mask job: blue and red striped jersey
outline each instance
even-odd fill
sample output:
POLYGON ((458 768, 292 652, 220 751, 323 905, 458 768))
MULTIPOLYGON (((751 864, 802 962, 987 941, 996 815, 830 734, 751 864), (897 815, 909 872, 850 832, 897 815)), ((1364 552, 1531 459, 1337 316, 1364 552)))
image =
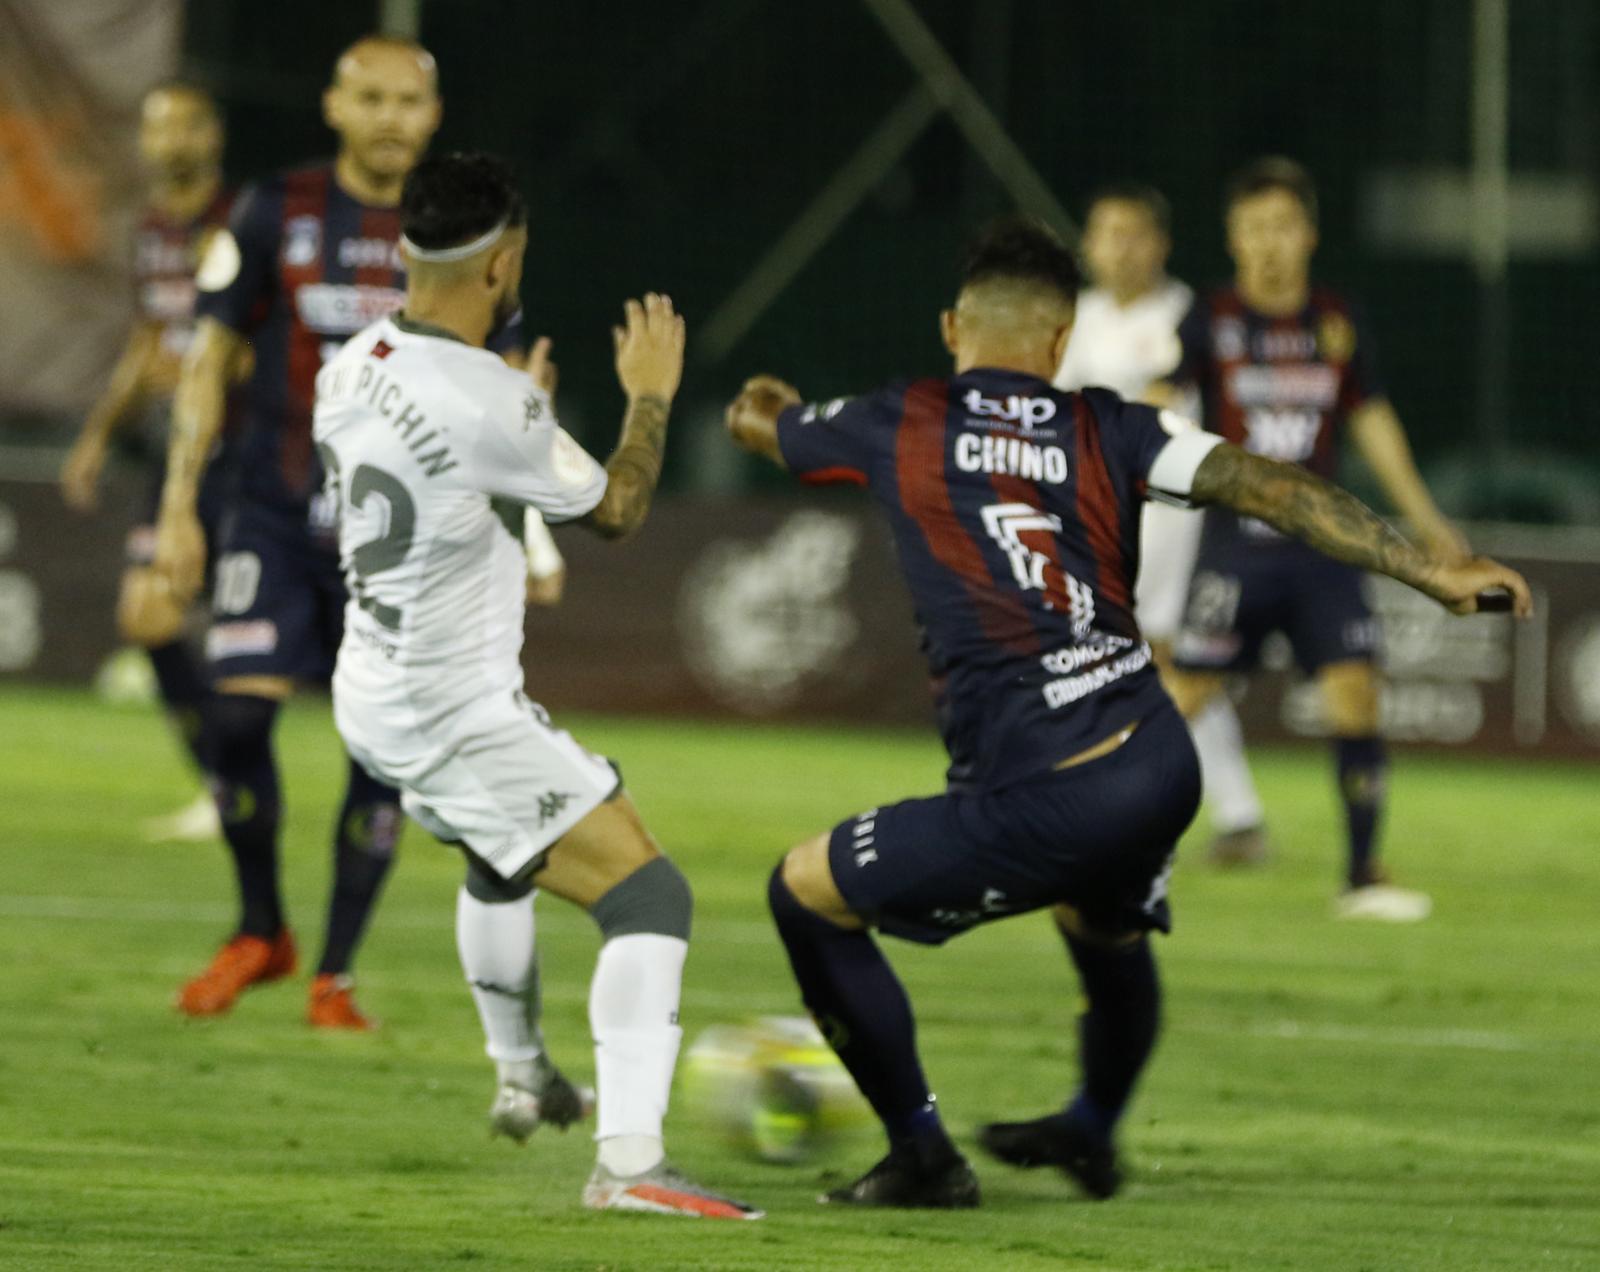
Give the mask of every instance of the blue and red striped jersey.
POLYGON ((159 327, 161 352, 174 359, 181 359, 192 339, 197 295, 194 275, 210 238, 227 223, 234 196, 233 190, 224 187, 198 216, 185 220, 174 220, 156 207, 146 208, 135 233, 134 281, 136 290, 135 310, 139 320, 159 327))
POLYGON ((953 787, 999 787, 1048 769, 1158 708, 1165 698, 1133 614, 1132 592, 1139 556, 1140 505, 1152 464, 1174 436, 1159 412, 1098 388, 1070 394, 1019 371, 977 369, 956 377, 897 384, 866 396, 786 409, 778 419, 778 438, 787 467, 810 483, 846 482, 865 486, 887 514, 922 632, 953 787))
MULTIPOLYGON (((255 359, 252 375, 232 402, 238 428, 239 493, 242 500, 304 515, 322 482, 310 434, 316 373, 349 337, 402 307, 406 279, 399 250, 399 208, 364 205, 340 187, 331 164, 286 171, 245 190, 235 207, 230 227, 236 255, 213 270, 210 258, 201 270, 198 315, 217 319, 249 340, 255 359)), ((493 347, 502 350, 518 343, 516 326, 501 332, 493 347)))
MULTIPOLYGON (((1196 387, 1201 395, 1204 427, 1252 453, 1301 465, 1328 481, 1336 477, 1346 419, 1366 401, 1384 396, 1370 329, 1354 305, 1335 291, 1317 287, 1299 314, 1273 318, 1249 308, 1234 286, 1215 290, 1196 302, 1178 327, 1182 358, 1167 380, 1196 387)), ((1208 535, 1220 535, 1253 544, 1283 545, 1293 543, 1262 523, 1240 518, 1223 508, 1208 511, 1208 535)))

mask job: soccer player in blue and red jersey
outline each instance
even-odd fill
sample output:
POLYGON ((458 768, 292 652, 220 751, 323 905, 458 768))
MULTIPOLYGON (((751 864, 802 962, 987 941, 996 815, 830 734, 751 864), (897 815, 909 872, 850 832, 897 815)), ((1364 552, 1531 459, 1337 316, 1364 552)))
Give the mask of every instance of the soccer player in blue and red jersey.
MULTIPOLYGON (((1310 176, 1294 161, 1270 157, 1248 166, 1231 181, 1225 199, 1227 236, 1236 265, 1235 282, 1200 299, 1180 324, 1181 362, 1169 378, 1172 387, 1199 388, 1206 428, 1249 452, 1301 466, 1332 481, 1347 436, 1423 545, 1443 560, 1466 560, 1467 544, 1438 510, 1418 474, 1400 422, 1384 392, 1368 326, 1348 298, 1311 282, 1310 265, 1317 240, 1317 200, 1310 176)), ((1324 556, 1266 524, 1219 507, 1207 513, 1169 686, 1186 716, 1193 718, 1222 690, 1226 675, 1255 667, 1264 638, 1274 630, 1286 633, 1301 670, 1317 679, 1333 744, 1347 827, 1346 885, 1334 909, 1342 917, 1403 921, 1423 919, 1431 906, 1426 894, 1390 886, 1376 858, 1387 767, 1378 716, 1377 621, 1362 596, 1360 569, 1324 556)))
POLYGON ((1094 1196, 1109 1197, 1120 1185, 1112 1135, 1158 1034, 1159 985, 1147 931, 1169 927, 1166 887, 1175 843, 1196 811, 1201 779, 1187 728, 1162 688, 1132 613, 1142 499, 1218 505, 1264 521, 1348 563, 1389 573, 1462 613, 1474 612, 1482 589, 1505 588, 1522 614, 1532 606, 1521 576, 1487 560, 1448 565, 1414 548, 1353 498, 1299 467, 1248 453, 1170 413, 1126 402, 1107 389, 1061 392, 1050 385, 1071 332, 1078 278, 1071 254, 1044 226, 1010 219, 991 226, 972 244, 956 304, 941 320, 956 375, 897 384, 866 396, 804 407, 793 388, 768 376, 751 380, 727 411, 734 440, 808 481, 864 484, 889 518, 921 628, 950 767, 945 795, 881 805, 791 849, 769 881, 769 902, 805 1003, 885 1126, 891 1152, 861 1178, 823 1198, 841 1204, 953 1208, 978 1204, 978 1181, 943 1129, 916 1052, 911 1004, 867 928, 935 945, 988 920, 1051 906, 1089 1001, 1081 1030, 1083 1086, 1061 1113, 982 1129, 984 1148, 1016 1166, 1058 1165, 1094 1196))
MULTIPOLYGON (((404 301, 398 207, 402 183, 439 125, 440 107, 433 57, 411 41, 372 36, 355 44, 341 56, 323 102, 325 118, 341 139, 335 162, 285 172, 242 193, 228 234, 219 235, 199 268, 199 324, 178 389, 155 561, 181 596, 198 586, 204 539, 195 514, 195 492, 225 413, 229 366, 248 348, 255 370, 237 397, 236 491, 217 549, 208 650, 216 691, 212 728, 219 805, 242 899, 241 926, 203 973, 181 989, 177 1006, 191 1016, 226 1012, 245 987, 290 974, 297 958, 278 886, 279 785, 271 738, 279 707, 299 680, 326 678, 339 642, 345 597, 334 527, 310 433, 315 377, 327 352, 404 301)), ((308 1017, 313 1026, 370 1028, 352 999, 348 972, 353 953, 392 860, 402 820, 397 794, 352 763, 336 829, 334 884, 323 955, 311 989, 308 1017)))
MULTIPOLYGON (((166 422, 181 360, 194 334, 195 268, 209 238, 226 224, 233 197, 222 176, 223 126, 215 102, 203 88, 174 80, 152 88, 142 100, 138 145, 149 183, 149 198, 135 234, 135 315, 132 330, 106 389, 88 415, 60 473, 63 496, 71 508, 88 514, 97 506, 99 480, 114 437, 142 420, 159 421, 159 433, 139 440, 157 457, 166 448, 166 422)), ((174 603, 163 576, 150 569, 164 466, 157 458, 147 501, 127 538, 127 560, 117 608, 117 628, 123 639, 147 650, 163 704, 203 779, 210 770, 205 735, 207 677, 181 633, 186 607, 174 603)), ((213 838, 217 832, 217 815, 209 793, 192 805, 146 827, 151 838, 213 838)), ((201 520, 213 529, 221 495, 216 466, 199 500, 201 520)))

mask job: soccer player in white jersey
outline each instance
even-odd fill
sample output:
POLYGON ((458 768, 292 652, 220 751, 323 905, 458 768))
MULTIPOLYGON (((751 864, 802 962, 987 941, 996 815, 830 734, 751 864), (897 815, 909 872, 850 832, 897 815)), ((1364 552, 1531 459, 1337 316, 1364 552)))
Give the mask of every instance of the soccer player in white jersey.
MULTIPOLYGON (((1179 360, 1178 326, 1194 300, 1193 290, 1164 272, 1171 248, 1170 209, 1165 197, 1153 187, 1131 183, 1104 187, 1093 196, 1087 214, 1082 250, 1094 287, 1080 294, 1075 325, 1055 382, 1062 389, 1108 386, 1128 400, 1140 400, 1152 383, 1174 370, 1179 360)), ((1210 857, 1219 864, 1247 864, 1261 860, 1266 854, 1262 806, 1249 769, 1237 714, 1226 695, 1217 695, 1190 725, 1201 762, 1205 795, 1215 832, 1210 857)), ((1162 668, 1169 667, 1172 646, 1180 628, 1203 518, 1199 512, 1149 501, 1142 508, 1140 567, 1135 588, 1136 617, 1162 668)))
POLYGON ((533 506, 549 521, 579 521, 607 538, 624 538, 642 525, 659 476, 670 404, 681 376, 685 328, 664 295, 627 302, 625 324, 614 330, 617 374, 628 400, 619 446, 603 468, 560 428, 552 405, 546 343, 537 347, 526 374, 513 370, 482 346, 492 326, 516 306, 527 236, 525 207, 504 165, 485 155, 454 155, 422 162, 407 178, 401 200, 402 240, 408 272, 405 308, 356 335, 317 377, 314 435, 340 508, 340 548, 351 595, 334 680, 335 719, 352 755, 375 776, 400 788, 407 812, 442 839, 459 845, 469 864, 456 915, 459 949, 498 1070, 497 1106, 520 1095, 530 1131, 541 1113, 540 1048, 532 993, 534 888, 539 886, 587 909, 603 934, 589 1001, 598 1086, 598 1161, 582 1195, 589 1207, 727 1218, 759 1218, 759 1211, 693 1184, 665 1162, 661 1129, 681 1035, 677 1016, 692 902, 688 882, 650 839, 609 761, 584 749, 523 695, 523 507, 533 506))

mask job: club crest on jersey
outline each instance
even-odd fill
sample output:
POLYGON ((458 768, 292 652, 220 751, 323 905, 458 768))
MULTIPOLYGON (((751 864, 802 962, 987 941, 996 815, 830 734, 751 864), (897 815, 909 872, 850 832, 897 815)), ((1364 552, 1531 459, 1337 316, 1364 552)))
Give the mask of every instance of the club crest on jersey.
POLYGON ((301 216, 290 219, 285 227, 285 239, 283 251, 283 262, 292 267, 305 267, 314 263, 320 255, 322 231, 320 220, 314 216, 301 216))
POLYGON ((1356 332, 1351 322, 1342 314, 1331 312, 1322 316, 1319 322, 1316 335, 1317 350, 1324 361, 1337 365, 1347 363, 1354 354, 1356 343, 1356 332))
POLYGON ((1248 345, 1246 328, 1243 322, 1236 318, 1224 318, 1216 321, 1213 328, 1213 342, 1216 355, 1220 360, 1227 361, 1239 360, 1245 357, 1248 345))
POLYGON ((999 419, 1020 424, 1025 430, 1041 426, 1055 417, 1057 406, 1052 398, 1011 395, 1003 399, 984 398, 979 390, 974 388, 965 393, 964 404, 969 415, 999 419))

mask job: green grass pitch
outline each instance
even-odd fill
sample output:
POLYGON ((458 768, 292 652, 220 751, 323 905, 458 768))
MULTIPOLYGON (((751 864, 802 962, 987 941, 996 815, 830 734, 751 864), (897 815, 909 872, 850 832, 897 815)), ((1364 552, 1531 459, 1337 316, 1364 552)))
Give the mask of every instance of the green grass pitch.
MULTIPOLYGON (((964 1214, 836 1213, 813 1204, 823 1178, 870 1165, 874 1144, 795 1169, 741 1161, 682 1110, 669 1119, 669 1150, 689 1171, 769 1209, 765 1222, 741 1225, 585 1213, 577 1203, 592 1151, 586 1135, 541 1132, 524 1151, 485 1138, 491 1076, 453 950, 452 909, 459 868, 451 853, 412 827, 359 965, 363 1004, 386 1022, 376 1036, 315 1036, 301 1025, 305 976, 249 994, 230 1018, 186 1024, 171 1013, 170 995, 226 934, 232 910, 222 848, 141 844, 136 824, 190 793, 173 747, 152 711, 104 706, 85 694, 9 688, 0 703, 0 1268, 119 1269, 1001 1269, 1600 1269, 1600 790, 1592 766, 1492 763, 1401 754, 1395 767, 1387 843, 1398 876, 1435 893, 1436 917, 1413 928, 1335 924, 1326 915, 1338 854, 1328 759, 1317 749, 1255 757, 1280 851, 1270 870, 1222 877, 1200 867, 1197 831, 1174 880, 1177 933, 1159 945, 1168 996, 1164 1040, 1124 1128, 1132 1184, 1112 1203, 1085 1202, 1049 1173, 1015 1173, 978 1158, 985 1208, 964 1214)), ((644 816, 696 885, 699 905, 683 1004, 685 1030, 799 1006, 762 904, 764 878, 782 847, 860 807, 937 788, 941 760, 931 736, 582 719, 569 722, 585 741, 620 758, 644 816)), ((890 943, 918 1008, 926 1065, 959 1140, 989 1116, 1043 1112, 1074 1081, 1074 983, 1045 919, 1029 915, 929 951, 890 943)), ((288 812, 286 886, 305 954, 314 960, 329 867, 326 837, 342 769, 325 702, 307 699, 281 721, 288 812)), ((576 1076, 592 1070, 583 1006, 597 938, 585 916, 546 896, 538 907, 552 1050, 576 1076)))

